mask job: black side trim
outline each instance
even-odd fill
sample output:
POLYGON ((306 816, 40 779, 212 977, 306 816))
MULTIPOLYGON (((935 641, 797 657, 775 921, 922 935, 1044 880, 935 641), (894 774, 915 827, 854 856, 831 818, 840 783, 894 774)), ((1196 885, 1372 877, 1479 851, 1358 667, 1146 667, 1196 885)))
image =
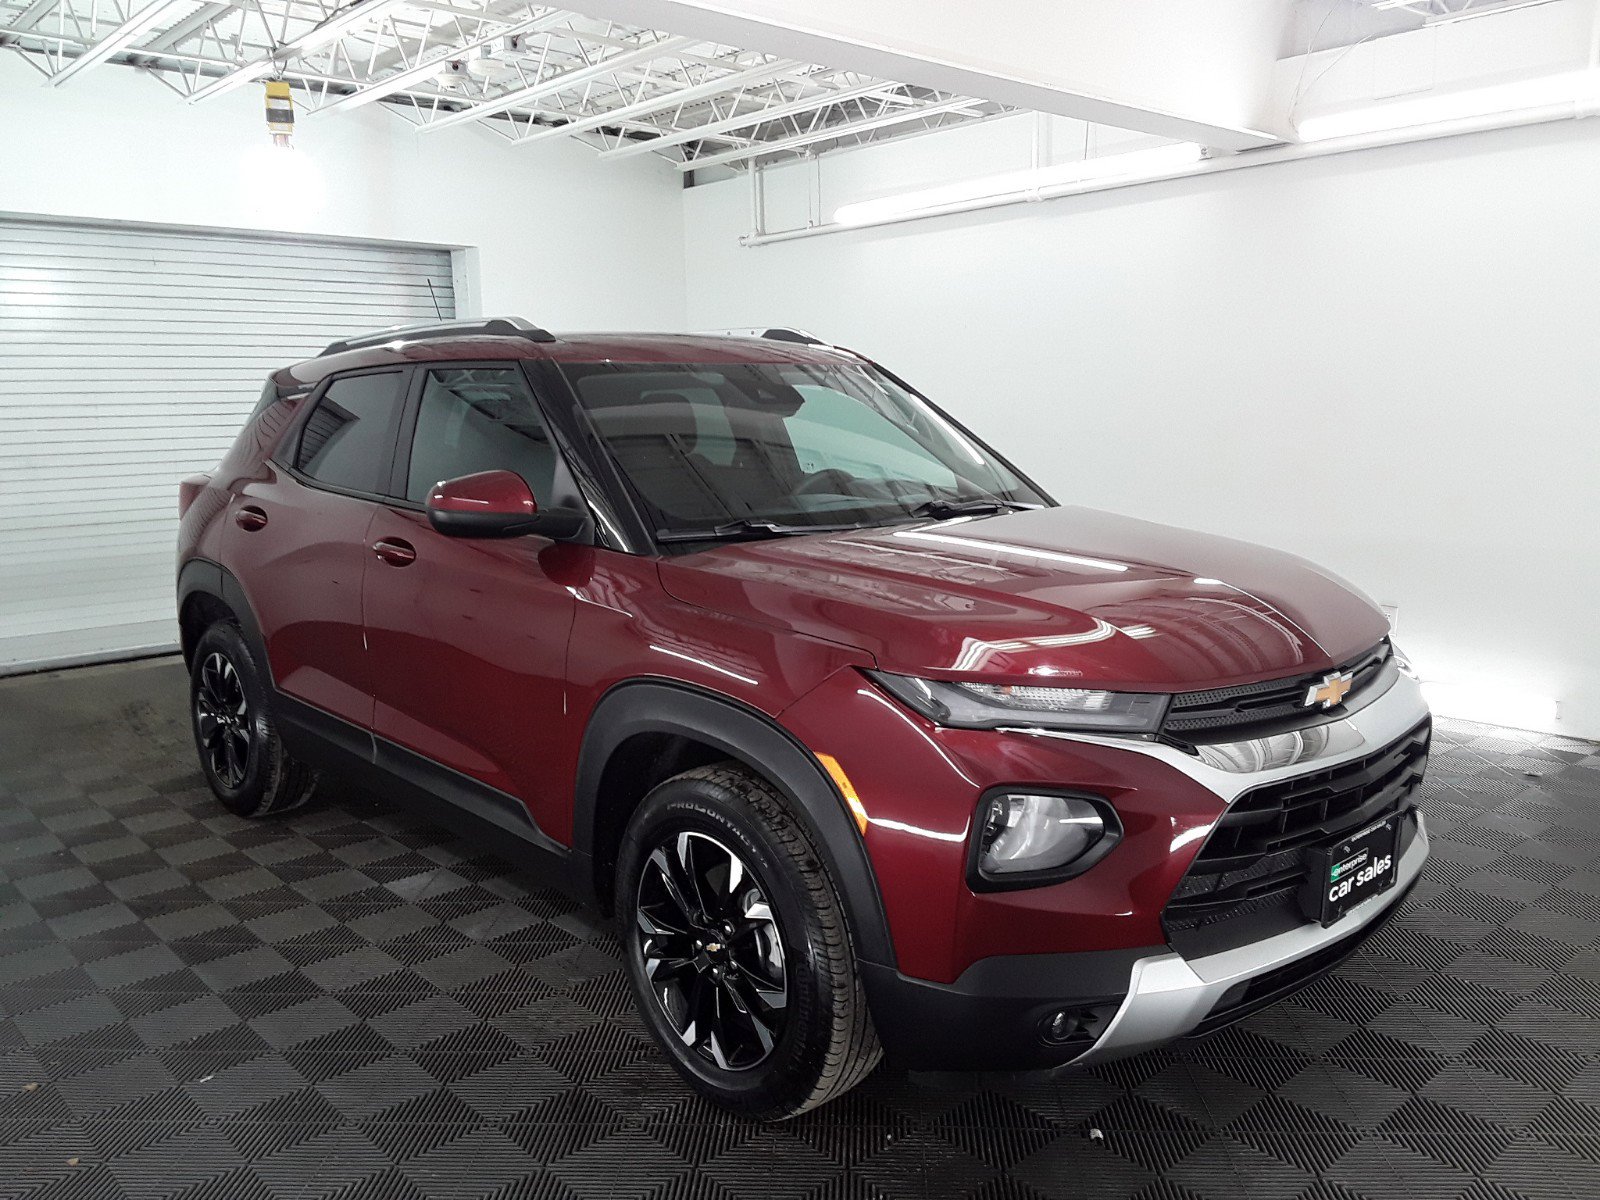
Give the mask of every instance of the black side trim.
POLYGON ((1128 993, 1133 965, 1138 959, 1168 952, 1165 946, 1072 953, 996 956, 975 961, 952 985, 905 977, 891 968, 862 963, 863 976, 879 1037, 890 1060, 906 1069, 936 1071, 1045 1070, 1066 1064, 1088 1049, 1128 993), (1050 1016, 1061 1010, 1102 1010, 1096 1034, 1054 1045, 1042 1035, 1050 1016))
POLYGON ((589 858, 595 855, 600 781, 613 751, 637 734, 676 734, 710 745, 765 776, 782 792, 805 823, 841 891, 859 960, 892 965, 895 961, 892 941, 871 863, 842 798, 815 759, 794 736, 760 712, 713 692, 671 680, 635 680, 616 685, 602 697, 588 723, 581 748, 574 801, 574 852, 589 858))
POLYGON ((273 688, 272 710, 285 746, 294 757, 338 770, 360 767, 365 770, 376 766, 376 739, 370 731, 273 688))
POLYGON ((183 611, 190 599, 196 595, 205 595, 226 604, 224 593, 224 571, 219 564, 206 559, 194 558, 185 563, 179 573, 177 583, 176 608, 181 623, 183 611))
POLYGON ((554 855, 565 855, 568 849, 544 833, 521 800, 381 737, 374 736, 377 766, 388 773, 525 840, 554 855))
POLYGON ((219 600, 234 614, 257 663, 266 674, 268 681, 273 682, 272 670, 259 624, 240 584, 234 575, 215 561, 196 557, 184 564, 179 575, 177 590, 177 607, 180 617, 188 600, 196 594, 205 594, 219 600))
POLYGON ((568 850, 542 832, 519 799, 437 763, 302 701, 274 692, 273 711, 286 746, 294 756, 338 773, 486 846, 516 864, 532 864, 542 878, 581 901, 587 898, 572 868, 568 850))

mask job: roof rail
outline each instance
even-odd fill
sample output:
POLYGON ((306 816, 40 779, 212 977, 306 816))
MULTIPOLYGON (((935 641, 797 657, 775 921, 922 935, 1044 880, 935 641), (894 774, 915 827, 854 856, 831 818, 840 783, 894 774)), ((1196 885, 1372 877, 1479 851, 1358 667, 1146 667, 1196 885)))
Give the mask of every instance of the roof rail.
POLYGON ((520 317, 501 317, 487 319, 429 323, 394 327, 333 342, 322 351, 320 357, 341 353, 350 350, 384 345, 393 342, 406 342, 430 338, 454 336, 517 336, 536 342, 554 342, 555 336, 520 317))
POLYGON ((761 335, 764 339, 786 341, 811 345, 821 345, 825 344, 820 339, 804 331, 787 327, 773 327, 765 330, 761 335))
POLYGON ((750 327, 748 328, 730 328, 701 331, 703 335, 720 336, 740 336, 821 346, 826 344, 820 339, 803 331, 787 327, 750 327))

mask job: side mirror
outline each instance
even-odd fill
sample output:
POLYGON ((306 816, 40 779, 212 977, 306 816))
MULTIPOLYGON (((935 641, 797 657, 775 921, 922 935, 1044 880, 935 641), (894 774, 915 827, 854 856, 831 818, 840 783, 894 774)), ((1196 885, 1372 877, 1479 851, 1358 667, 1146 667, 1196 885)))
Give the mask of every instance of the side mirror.
POLYGON ((568 540, 580 536, 587 527, 587 518, 579 511, 557 508, 540 510, 526 481, 514 472, 496 469, 437 483, 427 499, 426 510, 431 526, 440 533, 452 537, 505 538, 536 534, 555 540, 568 540))

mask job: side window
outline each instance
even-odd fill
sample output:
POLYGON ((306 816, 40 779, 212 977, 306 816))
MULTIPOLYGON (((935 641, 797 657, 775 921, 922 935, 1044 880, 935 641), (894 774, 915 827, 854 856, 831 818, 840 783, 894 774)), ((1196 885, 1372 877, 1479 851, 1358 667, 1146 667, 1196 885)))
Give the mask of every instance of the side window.
POLYGON ((557 455, 534 399, 520 371, 513 368, 474 368, 429 370, 422 392, 410 456, 406 498, 421 503, 436 482, 489 470, 510 470, 526 480, 539 504, 548 503, 553 489, 557 455))
POLYGON ((386 372, 333 380, 304 425, 295 461, 296 468, 318 482, 355 491, 373 493, 384 491, 392 464, 394 429, 398 413, 400 372, 386 372))

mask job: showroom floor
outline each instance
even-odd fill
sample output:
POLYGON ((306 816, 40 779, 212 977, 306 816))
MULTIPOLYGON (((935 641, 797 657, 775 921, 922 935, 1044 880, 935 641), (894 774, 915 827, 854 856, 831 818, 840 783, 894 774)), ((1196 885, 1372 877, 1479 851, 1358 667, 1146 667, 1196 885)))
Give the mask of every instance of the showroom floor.
POLYGON ((633 1018, 610 939, 536 881, 369 796, 338 791, 287 819, 252 824, 224 815, 201 785, 186 727, 182 667, 163 660, 0 682, 0 1197, 618 1197, 913 1196, 1437 1198, 1590 1198, 1600 1194, 1600 752, 1589 744, 1441 721, 1424 801, 1435 839, 1428 877, 1406 914, 1333 977, 1223 1035, 1054 1081, 918 1079, 883 1070, 851 1097, 791 1123, 765 1127, 726 1118, 688 1096, 633 1018))

